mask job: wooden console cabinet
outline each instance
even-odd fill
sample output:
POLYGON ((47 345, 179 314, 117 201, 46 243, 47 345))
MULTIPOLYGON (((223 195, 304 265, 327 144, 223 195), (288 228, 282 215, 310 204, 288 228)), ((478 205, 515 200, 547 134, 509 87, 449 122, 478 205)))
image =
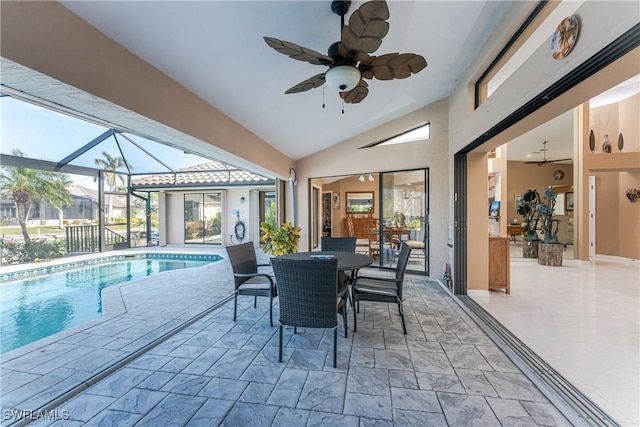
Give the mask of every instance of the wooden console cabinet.
POLYGON ((510 249, 509 245, 510 239, 509 237, 489 237, 489 280, 488 285, 489 289, 498 289, 505 290, 508 295, 510 292, 510 249))

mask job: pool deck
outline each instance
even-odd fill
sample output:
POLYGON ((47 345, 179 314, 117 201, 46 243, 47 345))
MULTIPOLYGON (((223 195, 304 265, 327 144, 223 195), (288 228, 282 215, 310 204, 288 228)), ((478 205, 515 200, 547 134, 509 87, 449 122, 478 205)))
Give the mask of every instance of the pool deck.
MULTIPOLYGON (((232 322, 233 304, 228 302, 233 290, 232 272, 224 248, 172 246, 125 251, 221 254, 226 259, 202 267, 168 272, 106 289, 103 296, 105 315, 96 320, 2 355, 0 366, 0 394, 4 416, 1 425, 25 425, 40 408, 53 411, 43 414, 60 420, 40 419, 32 425, 166 425, 354 425, 572 425, 537 386, 516 366, 437 282, 421 276, 408 276, 405 280, 407 335, 403 335, 395 304, 361 303, 357 333, 353 333, 353 312, 348 312, 349 337, 338 334, 338 368, 331 367, 332 332, 328 330, 301 330, 294 336, 288 328, 285 333, 284 363, 278 363, 278 326, 269 327, 268 306, 264 298, 258 299, 258 307, 254 309, 252 297, 240 297, 237 323, 232 322)), ((278 306, 275 302, 273 323, 277 324, 278 306)), ((371 269, 372 274, 389 274, 371 269)))

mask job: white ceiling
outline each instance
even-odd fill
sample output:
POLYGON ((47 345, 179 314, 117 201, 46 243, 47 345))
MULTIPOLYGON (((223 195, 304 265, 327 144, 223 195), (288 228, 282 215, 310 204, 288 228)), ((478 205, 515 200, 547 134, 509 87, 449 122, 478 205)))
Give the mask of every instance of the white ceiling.
MULTIPOLYGON (((405 80, 383 81, 371 80, 369 96, 359 104, 346 104, 344 115, 339 95, 327 89, 318 88, 299 94, 284 95, 288 88, 327 69, 292 59, 269 48, 261 37, 269 36, 284 40, 324 53, 331 44, 339 39, 340 17, 330 12, 330 1, 62 1, 66 7, 126 48, 207 101, 293 159, 299 159, 448 96, 459 77, 511 2, 474 0, 469 1, 388 1, 390 30, 375 55, 397 52, 410 52, 425 56, 429 67, 405 80)), ((362 1, 353 1, 349 14, 361 5, 362 1)))

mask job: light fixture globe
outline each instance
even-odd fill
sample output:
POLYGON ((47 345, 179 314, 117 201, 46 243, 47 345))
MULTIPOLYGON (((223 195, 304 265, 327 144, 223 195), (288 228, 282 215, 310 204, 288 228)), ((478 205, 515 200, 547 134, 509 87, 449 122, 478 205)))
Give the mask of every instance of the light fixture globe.
POLYGON ((348 65, 341 65, 329 69, 325 74, 325 83, 332 89, 341 92, 349 91, 355 88, 361 80, 361 72, 355 67, 348 65))

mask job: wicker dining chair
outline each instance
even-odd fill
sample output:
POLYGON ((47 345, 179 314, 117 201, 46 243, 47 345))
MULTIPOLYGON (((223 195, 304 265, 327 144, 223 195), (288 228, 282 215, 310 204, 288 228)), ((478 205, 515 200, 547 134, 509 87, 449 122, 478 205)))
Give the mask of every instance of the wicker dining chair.
MULTIPOLYGON (((322 251, 348 252, 355 253, 356 249, 356 237, 321 237, 321 247, 322 251)), ((358 271, 352 271, 350 274, 345 271, 341 271, 338 275, 339 288, 338 293, 341 294, 346 293, 351 305, 349 289, 349 285, 354 279, 358 271)))
POLYGON ((277 295, 277 290, 273 278, 268 274, 258 272, 258 267, 270 267, 270 264, 258 264, 254 247, 253 242, 248 242, 240 244, 226 247, 227 252, 232 267, 235 285, 234 300, 234 308, 233 321, 236 322, 237 312, 237 301, 238 295, 247 295, 254 296, 254 308, 257 307, 257 296, 270 297, 270 325, 273 326, 273 321, 272 317, 273 309, 273 300, 277 295))
POLYGON ((403 308, 403 283, 406 269, 411 249, 406 243, 402 243, 401 246, 397 264, 395 278, 371 277, 361 275, 356 278, 352 286, 352 301, 356 306, 353 311, 354 313, 354 333, 356 332, 357 326, 357 320, 356 311, 359 312, 359 301, 372 301, 392 303, 397 303, 399 312, 402 322, 403 331, 406 335, 406 327, 403 308))
POLYGON ((346 335, 347 328, 345 298, 338 296, 336 287, 337 273, 337 259, 288 260, 276 257, 272 259, 273 270, 278 284, 278 292, 280 319, 279 334, 279 361, 282 362, 283 340, 283 326, 293 326, 296 334, 297 327, 314 328, 332 328, 334 333, 333 363, 334 369, 337 364, 337 331, 338 327, 337 312, 342 311, 346 335))

